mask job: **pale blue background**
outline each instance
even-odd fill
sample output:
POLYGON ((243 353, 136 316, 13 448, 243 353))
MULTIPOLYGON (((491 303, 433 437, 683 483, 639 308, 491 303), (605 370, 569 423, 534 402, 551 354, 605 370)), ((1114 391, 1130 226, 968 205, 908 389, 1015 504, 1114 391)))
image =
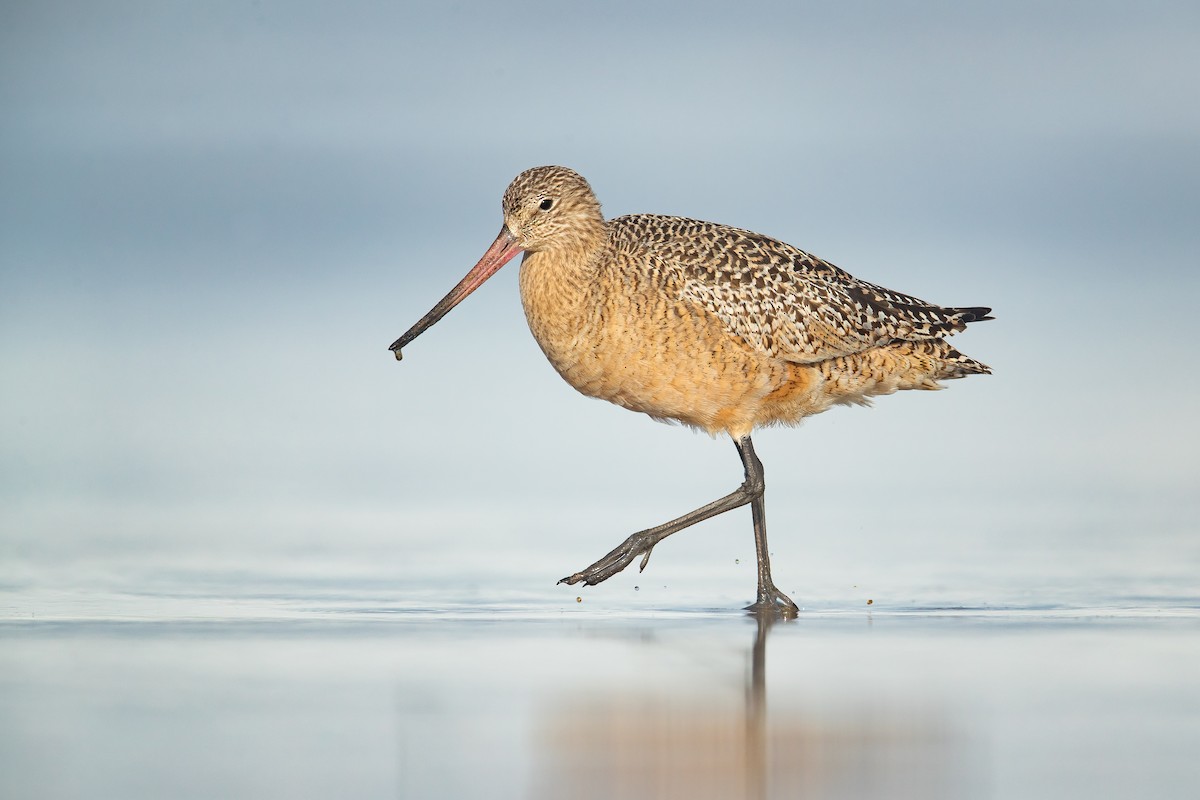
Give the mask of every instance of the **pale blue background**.
MULTIPOLYGON (((138 609, 140 593, 197 598, 298 586, 297 593, 379 591, 392 604, 531 598, 535 604, 573 603, 578 589, 552 586, 633 531, 713 499, 742 480, 733 447, 578 396, 550 370, 524 326, 513 264, 394 362, 385 348, 464 274, 500 227, 499 197, 513 175, 531 165, 561 162, 588 176, 609 215, 650 210, 729 222, 783 238, 870 280, 944 304, 991 304, 997 317, 955 340, 996 374, 954 383, 947 392, 882 398, 874 410, 835 410, 796 429, 760 432, 777 577, 801 604, 1195 604, 1200 559, 1194 327, 1200 211, 1200 10, 1195 3, 691 3, 4 3, 0 9, 0 575, 10 615, 74 613, 87 593, 138 609)), ((738 511, 661 545, 641 583, 632 571, 584 594, 591 603, 726 607, 751 597, 753 552, 748 514, 738 511)))

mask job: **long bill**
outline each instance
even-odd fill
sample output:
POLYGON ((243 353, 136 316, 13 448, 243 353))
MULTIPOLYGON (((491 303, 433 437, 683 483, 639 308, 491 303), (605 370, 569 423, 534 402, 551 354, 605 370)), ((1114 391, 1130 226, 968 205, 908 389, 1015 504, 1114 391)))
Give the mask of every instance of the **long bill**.
POLYGON ((397 360, 402 360, 402 348, 415 339, 423 332, 437 322, 455 306, 475 290, 523 249, 508 230, 505 225, 496 239, 479 261, 453 289, 414 325, 390 346, 397 360))

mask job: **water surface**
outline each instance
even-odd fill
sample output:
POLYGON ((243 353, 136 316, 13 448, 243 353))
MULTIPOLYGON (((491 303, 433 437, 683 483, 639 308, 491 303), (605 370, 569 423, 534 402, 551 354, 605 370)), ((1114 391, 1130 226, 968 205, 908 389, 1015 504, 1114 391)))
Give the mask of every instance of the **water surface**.
POLYGON ((161 597, 37 600, 43 618, 11 593, 0 635, 0 795, 16 798, 402 797, 575 798, 999 798, 1128 797, 1191 798, 1200 782, 1200 615, 1194 607, 963 607, 823 608, 787 622, 764 624, 735 610, 634 606, 598 608, 597 602, 417 605, 375 593, 319 599, 208 600, 161 597))

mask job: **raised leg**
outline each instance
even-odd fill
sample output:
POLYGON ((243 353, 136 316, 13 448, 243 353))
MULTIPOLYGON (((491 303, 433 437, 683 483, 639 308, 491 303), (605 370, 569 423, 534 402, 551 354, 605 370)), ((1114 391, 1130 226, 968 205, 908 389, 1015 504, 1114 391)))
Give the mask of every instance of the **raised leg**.
POLYGON ((748 435, 735 442, 745 470, 745 481, 732 493, 666 523, 635 533, 599 560, 583 570, 561 579, 558 583, 594 585, 601 583, 624 569, 637 557, 641 555, 640 571, 645 569, 654 546, 668 536, 706 519, 747 504, 751 505, 754 527, 758 567, 758 600, 746 610, 758 613, 769 612, 793 617, 798 611, 796 605, 774 585, 771 576, 766 537, 763 497, 765 486, 763 466, 754 451, 751 439, 748 435))

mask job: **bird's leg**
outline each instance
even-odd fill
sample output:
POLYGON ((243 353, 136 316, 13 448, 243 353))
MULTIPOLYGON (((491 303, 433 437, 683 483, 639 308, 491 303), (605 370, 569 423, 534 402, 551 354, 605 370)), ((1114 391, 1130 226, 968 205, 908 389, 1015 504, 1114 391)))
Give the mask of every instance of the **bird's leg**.
POLYGON ((750 514, 754 519, 754 545, 758 560, 758 598, 752 606, 746 606, 746 610, 756 614, 769 613, 795 617, 800 610, 792 600, 776 587, 770 576, 770 553, 767 548, 767 511, 763 504, 763 490, 766 486, 761 463, 756 455, 751 438, 747 435, 736 443, 746 469, 746 482, 750 482, 752 474, 761 488, 750 500, 750 514))
POLYGON ((734 491, 719 499, 668 522, 633 534, 606 555, 585 569, 562 579, 558 583, 593 585, 601 583, 627 567, 636 557, 643 556, 638 571, 645 569, 654 545, 668 536, 709 518, 747 504, 752 506, 758 562, 758 601, 747 609, 756 612, 769 611, 793 616, 798 610, 794 603, 775 587, 771 579, 766 541, 763 499, 765 484, 762 464, 754 452, 749 435, 735 442, 745 470, 745 482, 734 491))
POLYGON ((748 435, 735 442, 746 470, 748 484, 754 478, 760 490, 750 499, 756 548, 758 581, 756 602, 744 610, 757 614, 770 613, 791 617, 796 616, 799 610, 795 603, 775 586, 771 574, 766 532, 764 499, 765 481, 762 463, 755 454, 750 436, 748 435))
POLYGON ((582 581, 586 585, 596 585, 625 569, 638 555, 643 557, 638 571, 645 570, 653 547, 664 538, 687 527, 721 513, 741 506, 751 502, 744 483, 739 489, 722 498, 668 522, 633 534, 598 561, 583 570, 560 580, 559 583, 575 584, 582 581))

